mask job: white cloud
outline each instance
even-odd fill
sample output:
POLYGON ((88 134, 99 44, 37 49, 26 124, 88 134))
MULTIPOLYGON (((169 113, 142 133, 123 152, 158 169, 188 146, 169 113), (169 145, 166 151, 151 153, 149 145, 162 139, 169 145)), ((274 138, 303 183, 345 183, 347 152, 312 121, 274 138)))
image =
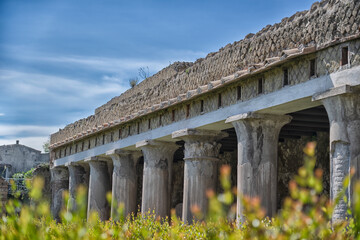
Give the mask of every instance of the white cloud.
POLYGON ((73 65, 77 65, 82 68, 101 71, 108 72, 115 72, 135 71, 137 74, 137 69, 141 67, 148 66, 151 71, 157 72, 169 64, 165 61, 159 61, 142 59, 120 58, 97 57, 93 56, 47 56, 35 55, 33 56, 23 56, 20 58, 27 58, 34 61, 51 62, 73 65))
POLYGON ((36 61, 48 63, 50 62, 70 65, 72 66, 77 65, 77 68, 81 68, 106 72, 123 73, 128 71, 136 73, 139 68, 147 66, 153 74, 168 66, 171 62, 178 61, 190 61, 194 62, 198 58, 206 56, 207 52, 189 50, 187 49, 162 49, 158 54, 157 60, 152 57, 150 58, 124 58, 104 57, 80 55, 50 55, 39 52, 30 51, 26 48, 21 51, 22 54, 18 54, 18 47, 11 46, 7 46, 8 49, 16 49, 11 56, 13 58, 31 61, 36 61))
POLYGON ((102 94, 117 95, 129 88, 118 82, 88 82, 80 80, 44 74, 39 74, 16 71, 0 69, 0 86, 8 93, 14 92, 18 96, 25 96, 29 97, 34 95, 38 96, 43 95, 59 95, 60 98, 65 98, 65 96, 72 96, 81 99, 95 97, 102 94))
POLYGON ((122 79, 121 78, 119 75, 111 75, 113 76, 107 75, 105 75, 101 78, 105 81, 116 82, 121 82, 122 79))
POLYGON ((46 126, 26 125, 20 125, 0 124, 0 136, 5 137, 20 136, 26 134, 30 134, 40 136, 38 135, 48 136, 52 133, 58 131, 59 127, 60 126, 46 126))
POLYGON ((6 116, 5 115, 4 113, 0 113, 0 117, 2 116, 6 116))

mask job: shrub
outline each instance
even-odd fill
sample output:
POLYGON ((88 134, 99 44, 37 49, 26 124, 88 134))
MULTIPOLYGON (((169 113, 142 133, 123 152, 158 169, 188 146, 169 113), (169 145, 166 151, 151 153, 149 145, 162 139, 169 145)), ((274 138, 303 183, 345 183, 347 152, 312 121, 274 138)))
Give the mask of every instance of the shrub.
MULTIPOLYGON (((171 219, 159 219, 152 213, 132 215, 118 221, 109 220, 102 223, 94 212, 85 221, 86 211, 86 190, 83 186, 78 189, 75 210, 67 211, 66 209, 75 209, 70 206, 64 207, 61 212, 61 223, 57 223, 51 218, 49 203, 42 199, 41 192, 44 182, 38 178, 34 179, 29 193, 32 200, 31 204, 23 205, 16 199, 11 200, 4 206, 0 223, 0 239, 359 239, 360 224, 359 220, 360 212, 360 183, 355 183, 352 210, 348 212, 354 217, 336 225, 331 226, 331 217, 335 204, 341 198, 345 196, 342 192, 334 203, 325 197, 321 195, 322 187, 322 170, 314 169, 315 163, 315 144, 310 142, 305 149, 306 157, 304 166, 299 169, 298 174, 289 184, 290 196, 285 200, 282 208, 274 218, 266 218, 258 198, 249 198, 245 196, 240 196, 244 207, 244 213, 246 221, 238 224, 233 220, 236 213, 236 207, 233 203, 237 193, 231 189, 230 178, 230 166, 221 167, 220 181, 224 190, 222 194, 216 195, 211 190, 207 193, 209 200, 209 210, 205 221, 198 221, 192 224, 185 224, 175 216, 175 212, 173 209, 171 219)), ((65 192, 64 199, 68 203, 69 194, 65 192)), ((344 183, 344 189, 349 183, 350 176, 344 183)), ((194 214, 201 214, 194 209, 194 214)), ((122 212, 121 208, 117 211, 122 212)))

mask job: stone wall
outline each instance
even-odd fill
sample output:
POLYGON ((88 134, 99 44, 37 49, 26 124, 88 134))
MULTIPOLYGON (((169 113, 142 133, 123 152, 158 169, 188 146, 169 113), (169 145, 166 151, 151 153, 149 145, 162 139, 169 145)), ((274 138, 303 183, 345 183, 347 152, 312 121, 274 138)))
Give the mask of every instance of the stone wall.
POLYGON ((304 165, 304 156, 303 149, 309 141, 317 141, 316 156, 317 160, 315 168, 321 168, 323 171, 323 194, 329 197, 330 187, 330 165, 329 158, 330 160, 329 151, 329 132, 317 132, 317 137, 301 137, 301 139, 285 139, 284 142, 279 142, 278 147, 278 180, 277 205, 279 210, 285 197, 289 196, 289 189, 288 189, 290 180, 297 174, 300 167, 304 165))
POLYGON ((172 179, 172 183, 171 202, 171 208, 176 208, 177 205, 183 202, 183 198, 184 178, 184 161, 178 161, 173 164, 173 166, 172 173, 173 171, 172 179))
MULTIPOLYGON (((232 152, 225 152, 219 155, 219 160, 220 158, 219 165, 219 170, 224 165, 229 165, 231 168, 231 174, 230 179, 232 188, 237 186, 237 167, 238 163, 237 156, 237 149, 233 149, 235 150, 232 152)), ((217 191, 217 193, 223 192, 223 189, 220 183, 220 180, 218 180, 217 191)), ((219 172, 219 177, 220 175, 220 170, 219 172)))
MULTIPOLYGON (((103 124, 134 113, 145 108, 177 96, 190 90, 195 89, 212 81, 217 80, 243 69, 247 69, 250 65, 263 62, 268 58, 280 56, 285 49, 300 48, 314 45, 319 46, 335 39, 342 38, 359 32, 360 16, 360 0, 324 0, 313 4, 310 10, 299 12, 288 18, 284 18, 280 23, 267 26, 257 33, 247 35, 243 40, 229 44, 215 53, 210 53, 203 59, 199 59, 194 63, 174 63, 153 76, 145 80, 137 86, 114 98, 110 101, 97 109, 94 115, 71 124, 51 136, 51 143, 59 142, 74 135, 103 124)), ((336 65, 332 62, 324 64, 327 73, 336 70, 336 65)), ((249 90, 243 93, 252 95, 253 91, 249 90)))
POLYGON ((51 187, 50 189, 51 183, 51 179, 50 168, 48 164, 44 164, 39 166, 34 170, 33 174, 33 178, 39 177, 43 179, 44 181, 44 186, 42 190, 42 193, 43 199, 48 201, 49 203, 51 199, 51 187))

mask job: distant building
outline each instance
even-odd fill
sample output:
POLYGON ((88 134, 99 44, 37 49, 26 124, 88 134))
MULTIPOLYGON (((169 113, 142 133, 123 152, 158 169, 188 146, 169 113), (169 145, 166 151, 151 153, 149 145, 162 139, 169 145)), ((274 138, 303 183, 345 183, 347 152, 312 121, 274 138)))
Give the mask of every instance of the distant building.
POLYGON ((46 163, 49 162, 49 153, 41 153, 41 151, 19 144, 19 141, 16 141, 16 144, 6 145, 0 146, 0 177, 7 178, 11 177, 15 173, 22 172, 26 172, 32 168, 37 166, 42 163, 46 163))

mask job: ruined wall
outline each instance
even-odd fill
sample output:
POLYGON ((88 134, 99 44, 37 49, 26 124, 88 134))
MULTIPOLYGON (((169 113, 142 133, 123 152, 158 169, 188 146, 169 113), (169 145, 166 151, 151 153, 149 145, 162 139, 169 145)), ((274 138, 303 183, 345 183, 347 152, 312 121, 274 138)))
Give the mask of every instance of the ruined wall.
POLYGON ((8 177, 11 177, 12 174, 20 172, 26 172, 32 168, 37 166, 42 163, 46 163, 49 162, 49 154, 47 153, 43 154, 39 151, 20 144, 14 144, 8 145, 0 146, 0 166, 4 166, 6 165, 9 171, 8 177))
POLYGON ((37 177, 39 177, 43 179, 44 181, 44 186, 42 190, 42 193, 43 199, 48 201, 49 203, 51 200, 51 187, 50 189, 51 183, 51 179, 50 168, 48 164, 44 164, 39 166, 34 170, 33 175, 33 179, 37 177))
POLYGON ((278 147, 278 180, 277 205, 279 210, 285 197, 289 196, 289 182, 294 176, 298 174, 298 169, 304 165, 304 155, 303 150, 307 143, 311 141, 317 141, 316 154, 317 159, 315 168, 321 168, 323 171, 323 194, 329 197, 330 189, 330 165, 329 158, 330 160, 329 151, 329 132, 317 132, 317 137, 301 137, 301 139, 285 139, 284 142, 279 142, 278 147))
MULTIPOLYGON (((230 179, 232 188, 237 186, 237 169, 238 161, 237 156, 238 158, 237 149, 236 149, 232 152, 225 152, 219 155, 219 160, 220 158, 219 165, 219 170, 224 165, 229 165, 231 168, 231 174, 230 179)), ((219 180, 218 179, 217 192, 218 193, 223 192, 223 190, 219 180)), ((219 177, 220 175, 220 170, 219 172, 219 177)))
MULTIPOLYGON (((282 50, 311 45, 321 45, 338 38, 342 38, 359 32, 360 16, 360 0, 324 0, 313 4, 310 10, 299 12, 289 18, 285 18, 279 23, 267 26, 254 35, 250 34, 242 40, 226 46, 215 53, 208 54, 206 58, 197 60, 194 64, 188 63, 177 63, 164 69, 157 74, 145 80, 136 87, 113 99, 96 110, 96 114, 81 120, 67 126, 62 130, 51 136, 51 144, 55 143, 104 123, 109 122, 134 113, 145 108, 177 96, 190 90, 234 73, 239 70, 245 69, 251 64, 263 62, 268 58, 281 55, 282 50)), ((332 62, 325 65, 328 73, 336 69, 332 62)))
POLYGON ((172 183, 171 202, 171 208, 176 208, 177 204, 182 204, 183 200, 184 177, 184 166, 185 162, 183 161, 178 161, 173 164, 173 168, 172 173, 173 171, 172 179, 172 183))

